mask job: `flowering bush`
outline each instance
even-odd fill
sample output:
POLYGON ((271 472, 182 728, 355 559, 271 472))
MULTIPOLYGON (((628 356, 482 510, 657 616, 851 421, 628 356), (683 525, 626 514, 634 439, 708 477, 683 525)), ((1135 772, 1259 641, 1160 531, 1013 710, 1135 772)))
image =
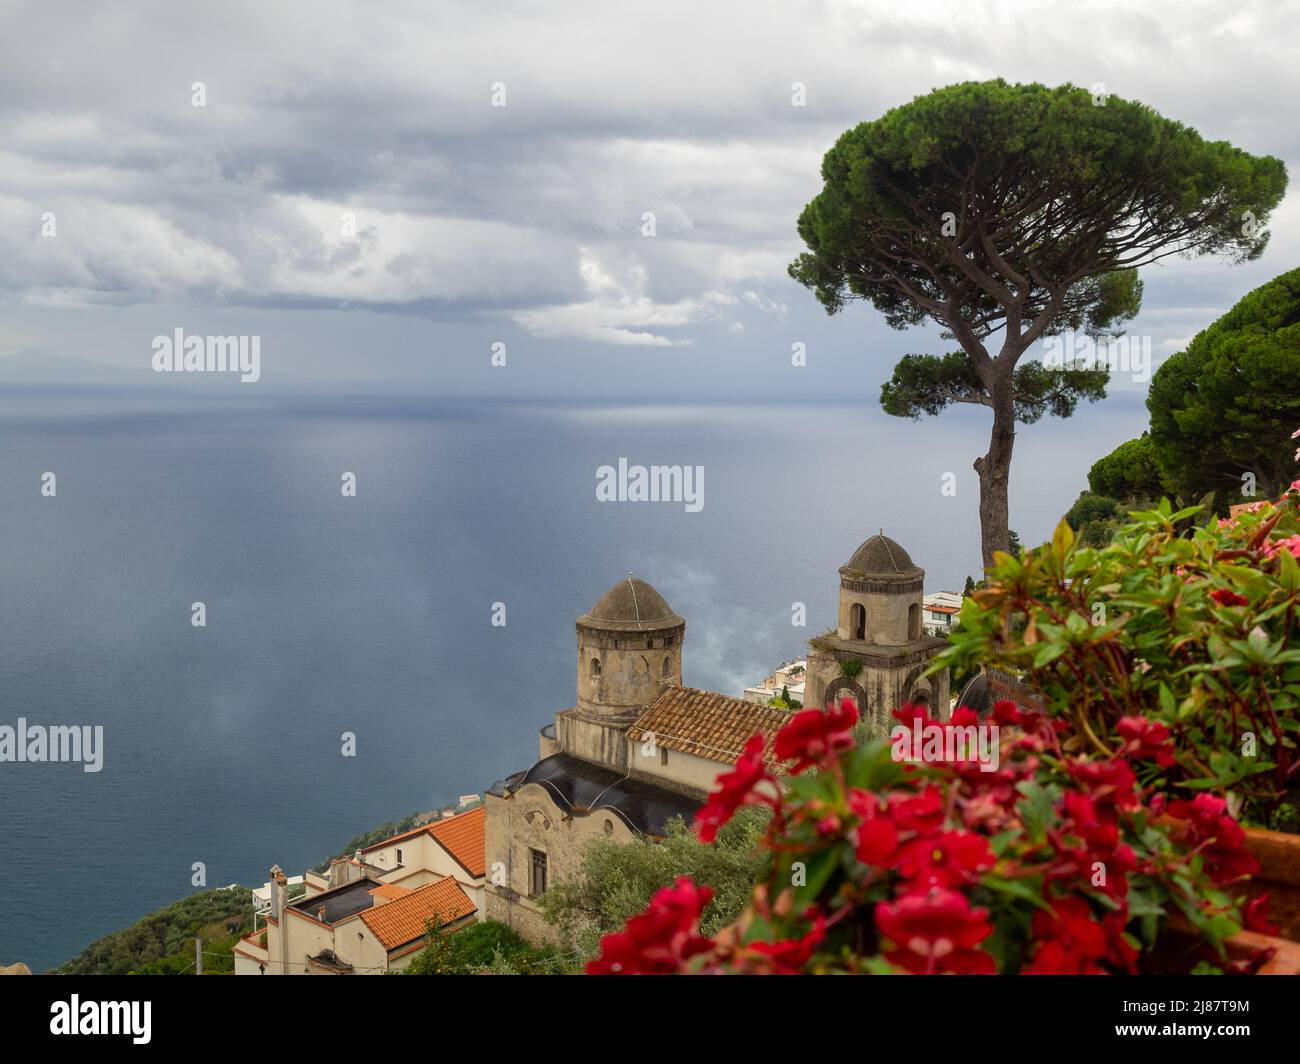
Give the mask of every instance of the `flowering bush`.
MULTIPOLYGON (((712 938, 699 933, 699 918, 711 891, 685 878, 654 896, 648 909, 602 940, 600 955, 587 966, 592 974, 719 972, 1133 973, 1170 914, 1179 913, 1205 941, 1216 945, 1246 925, 1262 927, 1263 913, 1233 898, 1232 888, 1255 867, 1221 798, 1200 794, 1188 812, 1191 838, 1176 843, 1159 821, 1165 803, 1140 787, 1134 765, 1157 765, 1172 755, 1167 733, 1139 721, 1122 721, 1126 740, 1104 758, 1069 754, 1062 743, 1067 724, 1003 701, 996 705, 999 762, 899 763, 884 738, 855 745, 856 708, 847 700, 835 709, 801 711, 779 732, 774 749, 792 773, 778 782, 762 759, 762 739, 752 740, 732 771, 723 774, 696 822, 706 840, 744 805, 768 806, 772 815, 763 842, 769 862, 748 909, 737 922, 712 938)), ((976 726, 976 714, 962 707, 949 722, 924 722, 946 729, 976 726)), ((909 725, 923 710, 907 706, 895 716, 909 725)))
POLYGON ((1106 547, 1094 550, 1076 542, 1068 525, 1062 522, 1050 543, 1019 558, 999 554, 986 585, 968 598, 950 646, 936 662, 956 669, 979 664, 1023 676, 1049 715, 1070 722, 1076 748, 1104 757, 1140 751, 1146 736, 1170 739, 1166 757, 1143 760, 1142 781, 1188 796, 1198 790, 1214 791, 1249 821, 1286 830, 1300 830, 1300 649, 1293 649, 1300 584, 1299 480, 1276 504, 1262 502, 1233 518, 1180 536, 1175 526, 1196 508, 1172 512, 1167 500, 1155 511, 1134 513, 1106 547))

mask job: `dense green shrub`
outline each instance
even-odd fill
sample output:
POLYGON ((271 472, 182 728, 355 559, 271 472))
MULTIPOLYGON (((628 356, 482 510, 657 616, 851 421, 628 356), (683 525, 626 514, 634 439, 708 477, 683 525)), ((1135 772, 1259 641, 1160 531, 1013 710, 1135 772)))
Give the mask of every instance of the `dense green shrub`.
POLYGON ((733 920, 749 900, 752 888, 766 862, 757 844, 767 824, 766 810, 746 809, 720 832, 716 843, 704 845, 680 819, 670 823, 663 840, 638 839, 627 844, 599 839, 587 845, 578 875, 550 889, 540 901, 548 920, 558 928, 567 948, 589 957, 595 954, 601 935, 621 927, 628 917, 642 910, 656 891, 673 883, 677 877, 685 875, 714 886, 715 894, 703 917, 703 926, 712 931, 733 920))
POLYGON ((1080 543, 1063 521, 1050 543, 1018 559, 999 555, 986 583, 963 605, 961 626, 935 664, 961 667, 977 663, 1023 676, 1050 714, 1069 719, 1077 745, 1108 757, 1122 746, 1115 727, 1122 717, 1143 716, 1166 725, 1174 738, 1175 760, 1153 771, 1157 782, 1183 794, 1203 789, 1219 792, 1247 821, 1295 831, 1300 755, 1300 649, 1292 647, 1300 611, 1300 522, 1296 521, 1300 491, 1292 490, 1276 506, 1263 503, 1231 520, 1179 532, 1196 508, 1174 512, 1166 499, 1156 510, 1137 513, 1099 550, 1080 543))
POLYGON ((408 975, 459 975, 478 974, 487 971, 508 971, 521 974, 554 972, 561 957, 555 949, 532 946, 506 924, 494 921, 481 921, 450 932, 431 928, 427 945, 405 970, 408 975))
MULTIPOLYGON (((206 952, 220 953, 251 928, 252 896, 248 887, 204 890, 163 907, 124 929, 113 932, 95 941, 78 955, 56 969, 56 974, 117 975, 139 973, 156 968, 160 974, 175 974, 194 962, 194 935, 203 935, 206 952)), ((216 956, 205 959, 205 969, 223 971, 220 959, 216 956)))

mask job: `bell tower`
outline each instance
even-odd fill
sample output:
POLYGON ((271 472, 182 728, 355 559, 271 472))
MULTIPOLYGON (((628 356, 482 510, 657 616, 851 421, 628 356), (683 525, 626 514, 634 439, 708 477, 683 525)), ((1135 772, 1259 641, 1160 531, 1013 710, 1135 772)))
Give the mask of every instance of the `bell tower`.
POLYGON ((628 763, 626 730, 669 684, 682 684, 682 654, 685 624, 650 583, 630 575, 611 587, 588 612, 576 618, 577 666, 576 701, 573 709, 557 716, 557 748, 619 772, 627 772, 628 763))
POLYGON ((804 704, 817 707, 850 696, 864 719, 872 721, 882 733, 887 732, 893 711, 906 702, 924 702, 943 718, 949 716, 948 670, 928 677, 921 677, 931 658, 947 645, 945 639, 923 635, 921 621, 925 572, 913 563, 903 546, 883 535, 883 531, 863 542, 840 570, 837 626, 833 631, 810 641, 804 704))

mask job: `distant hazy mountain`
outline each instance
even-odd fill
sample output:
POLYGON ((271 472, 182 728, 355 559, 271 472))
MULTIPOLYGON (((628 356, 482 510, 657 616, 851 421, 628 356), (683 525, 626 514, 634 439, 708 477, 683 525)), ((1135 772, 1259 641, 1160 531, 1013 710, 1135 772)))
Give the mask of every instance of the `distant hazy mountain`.
POLYGON ((150 371, 78 358, 55 356, 38 352, 26 351, 0 357, 0 381, 19 381, 28 383, 71 384, 134 384, 146 383, 152 375, 150 371))
POLYGON ((7 392, 77 393, 115 394, 138 393, 154 396, 167 394, 188 396, 241 394, 250 397, 269 394, 322 394, 349 390, 346 382, 314 380, 289 374, 263 371, 260 381, 244 383, 236 372, 154 372, 147 363, 142 367, 123 366, 76 357, 56 356, 41 352, 24 351, 0 357, 0 396, 7 392))

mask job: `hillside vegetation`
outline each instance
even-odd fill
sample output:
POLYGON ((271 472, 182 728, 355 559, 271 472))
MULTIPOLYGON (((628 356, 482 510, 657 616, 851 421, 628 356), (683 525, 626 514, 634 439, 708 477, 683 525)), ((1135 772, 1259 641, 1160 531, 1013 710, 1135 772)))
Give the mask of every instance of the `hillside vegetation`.
POLYGON ((194 936, 201 935, 204 942, 204 968, 210 972, 233 971, 230 949, 240 936, 251 929, 252 905, 251 889, 243 887, 204 890, 163 907, 124 929, 113 932, 97 940, 76 956, 54 970, 54 974, 112 975, 137 974, 179 974, 194 962, 194 936))

